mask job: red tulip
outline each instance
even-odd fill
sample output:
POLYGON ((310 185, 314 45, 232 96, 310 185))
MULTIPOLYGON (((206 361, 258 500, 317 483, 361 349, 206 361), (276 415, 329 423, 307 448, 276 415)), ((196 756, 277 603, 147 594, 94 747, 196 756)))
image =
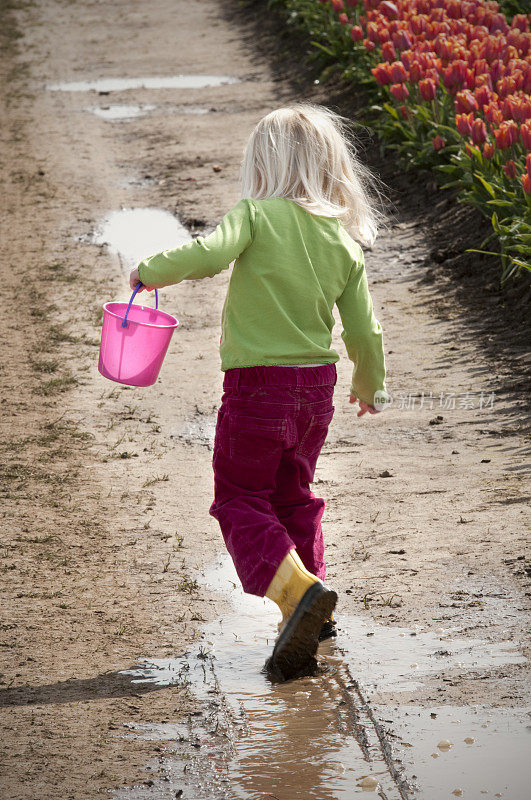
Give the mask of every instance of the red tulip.
POLYGON ((343 0, 331 0, 332 7, 335 12, 339 12, 343 10, 344 6, 343 0))
POLYGON ((390 86, 390 92, 396 100, 406 100, 409 95, 409 91, 406 85, 402 83, 395 83, 390 86))
POLYGON ((392 82, 388 63, 380 63, 375 67, 371 69, 371 72, 379 84, 382 85, 390 84, 392 82))
POLYGON ((338 19, 341 24, 345 25, 349 23, 350 21, 348 15, 345 13, 341 13, 338 19))
POLYGON ((526 170, 528 175, 531 181, 531 154, 528 153, 526 157, 526 170))
POLYGON ((483 111, 486 118, 491 124, 493 126, 499 125, 503 120, 503 115, 496 102, 494 101, 484 107, 483 111))
POLYGON ((351 27, 350 33, 351 39, 354 41, 359 41, 364 38, 363 37, 363 32, 362 28, 358 25, 351 27))
POLYGON ((393 34, 392 40, 395 47, 403 51, 408 50, 412 47, 413 42, 411 36, 404 30, 399 30, 397 33, 393 34))
POLYGON ((455 119, 457 128, 460 134, 465 137, 469 137, 471 135, 473 118, 473 113, 467 114, 460 114, 456 115, 455 119))
POLYGON ((423 71, 421 65, 416 60, 412 62, 410 70, 410 81, 413 83, 418 83, 423 77, 423 71))
POLYGON ((506 149, 515 144, 518 139, 518 125, 512 121, 501 122, 499 129, 494 131, 497 149, 502 150, 506 149))
POLYGON ((415 55, 412 50, 407 50, 403 51, 400 56, 400 59, 408 71, 410 70, 415 55))
POLYGON ((445 147, 446 141, 440 136, 438 135, 433 138, 432 142, 434 150, 438 151, 445 147))
POLYGON ((358 5, 359 0, 346 0, 346 5, 350 7, 354 7, 357 5, 358 5))
POLYGON ((466 74, 467 66, 466 61, 459 59, 453 61, 450 65, 443 70, 443 81, 446 87, 451 93, 455 93, 457 87, 462 85, 466 79, 466 74))
POLYGON ((385 60, 389 62, 393 62, 396 58, 396 52, 394 46, 391 42, 385 42, 382 46, 382 54, 385 60))
POLYGON ((397 19, 399 15, 398 9, 396 5, 388 0, 384 0, 380 3, 379 8, 380 12, 390 20, 393 19, 397 19))
POLYGON ((404 119, 408 119, 411 115, 410 111, 406 105, 402 105, 398 107, 401 114, 404 119))
POLYGON ((483 150, 483 154, 485 158, 489 159, 493 157, 495 152, 495 149, 493 144, 487 141, 484 145, 483 150))
POLYGON ((485 142, 487 138, 487 131, 485 123, 481 119, 477 118, 473 122, 471 128, 471 136, 473 143, 477 145, 481 144, 485 142))
POLYGON ((467 90, 464 90, 457 93, 454 103, 455 109, 458 113, 468 113, 472 111, 477 111, 479 108, 477 100, 471 92, 467 90))
POLYGON ((504 172, 508 179, 513 180, 516 178, 517 172, 517 168, 515 162, 509 159, 502 168, 504 172))
POLYGON ((521 139, 526 151, 531 151, 531 121, 525 123, 520 126, 520 135, 521 139))
POLYGON ((396 83, 406 81, 408 76, 403 64, 401 61, 396 61, 391 64, 391 77, 393 82, 396 83))
POLYGON ((521 175, 522 183, 524 191, 527 195, 531 195, 531 180, 528 175, 525 173, 521 175))
POLYGON ((525 14, 518 14, 513 17, 512 23, 512 27, 518 29, 523 32, 529 32, 530 28, 530 24, 529 17, 525 14))
POLYGON ((364 46, 367 51, 368 52, 372 51, 376 47, 375 43, 371 41, 367 38, 366 37, 363 41, 364 46))
POLYGON ((437 88, 434 80, 430 79, 426 79, 419 82, 419 91, 421 96, 423 100, 428 101, 434 100, 436 96, 437 88))
POLYGON ((380 43, 379 33, 379 29, 375 22, 370 21, 367 25, 367 36, 373 43, 378 44, 380 43))
POLYGON ((474 95, 481 110, 492 98, 493 94, 487 86, 483 85, 475 89, 474 95))

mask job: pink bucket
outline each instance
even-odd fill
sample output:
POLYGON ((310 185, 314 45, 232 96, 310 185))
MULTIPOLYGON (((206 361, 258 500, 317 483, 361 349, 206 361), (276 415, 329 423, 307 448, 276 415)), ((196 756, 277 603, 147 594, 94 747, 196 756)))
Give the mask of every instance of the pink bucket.
POLYGON ((138 283, 128 303, 122 302, 108 302, 103 305, 103 321, 98 369, 104 377, 123 384, 135 386, 149 386, 156 382, 173 333, 179 322, 175 317, 158 309, 158 293, 156 289, 156 309, 140 305, 132 305, 133 299, 143 284, 138 283))

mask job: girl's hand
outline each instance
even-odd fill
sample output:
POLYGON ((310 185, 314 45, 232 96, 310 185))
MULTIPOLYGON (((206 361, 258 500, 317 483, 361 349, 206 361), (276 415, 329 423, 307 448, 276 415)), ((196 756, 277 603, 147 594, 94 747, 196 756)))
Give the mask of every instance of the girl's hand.
MULTIPOLYGON (((367 412, 371 414, 376 414, 381 412, 374 407, 360 400, 359 403, 360 409, 356 416, 360 417, 367 412)), ((357 403, 357 399, 354 395, 350 394, 349 401, 353 405, 356 401, 357 403)))
MULTIPOLYGON (((130 273, 129 277, 129 281, 131 290, 134 290, 137 284, 141 282, 139 275, 138 268, 134 268, 130 273)), ((139 289, 139 293, 145 289, 148 291, 153 291, 153 288, 143 286, 139 289)))

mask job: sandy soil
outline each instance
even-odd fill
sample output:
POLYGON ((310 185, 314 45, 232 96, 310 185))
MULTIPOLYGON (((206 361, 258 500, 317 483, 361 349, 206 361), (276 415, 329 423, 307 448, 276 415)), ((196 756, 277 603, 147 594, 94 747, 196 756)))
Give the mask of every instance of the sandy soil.
MULTIPOLYGON (((144 391, 111 384, 96 372, 102 302, 129 296, 120 260, 90 243, 91 235, 107 212, 124 207, 156 207, 174 212, 195 232, 209 231, 238 199, 238 164, 249 129, 268 109, 300 96, 331 103, 333 90, 284 74, 271 32, 256 40, 261 11, 205 0, 112 3, 40 1, 3 4, 2 244, 2 297, 1 564, 3 596, 0 675, 2 798, 95 798, 118 786, 148 781, 145 765, 158 749, 155 741, 131 740, 126 748, 115 732, 131 719, 157 721, 186 715, 198 707, 185 686, 142 691, 119 673, 140 658, 177 654, 200 646, 200 625, 222 613, 224 603, 197 582, 198 571, 223 548, 216 522, 208 516, 212 487, 209 449, 203 436, 219 402, 222 377, 218 359, 219 319, 227 276, 164 290, 161 304, 182 320, 157 385, 144 391), (237 75, 240 83, 201 89, 140 89, 114 93, 48 91, 52 82, 183 74, 237 75), (154 111, 130 121, 109 123, 86 110, 112 103, 155 104, 154 111), (211 109, 206 115, 181 113, 189 103, 211 109)), ((516 317, 497 291, 480 286, 459 302, 443 257, 434 258, 434 230, 448 209, 448 196, 432 187, 428 209, 425 181, 396 175, 371 152, 370 157, 390 186, 396 216, 365 259, 376 310, 385 332, 389 382, 396 404, 381 416, 358 419, 347 400, 350 365, 345 357, 339 365, 335 418, 318 467, 316 489, 325 496, 329 579, 341 592, 337 614, 365 614, 388 625, 454 626, 493 642, 522 638, 530 584, 526 548, 527 482, 522 338, 482 334, 492 320, 505 319, 505 331, 516 317), (488 406, 477 407, 482 391, 488 406), (456 408, 445 406, 453 392, 456 408)), ((516 705, 526 702, 526 664, 444 679, 436 674, 416 697, 417 701, 516 705)))

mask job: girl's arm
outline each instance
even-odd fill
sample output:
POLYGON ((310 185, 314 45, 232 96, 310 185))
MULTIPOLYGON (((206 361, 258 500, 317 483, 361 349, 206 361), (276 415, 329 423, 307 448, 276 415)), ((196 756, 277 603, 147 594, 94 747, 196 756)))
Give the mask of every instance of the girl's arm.
POLYGON ((184 280, 211 277, 225 269, 248 247, 253 238, 254 216, 255 209, 252 201, 243 198, 226 214, 213 232, 206 237, 199 236, 194 240, 174 250, 166 250, 142 260, 137 269, 138 278, 146 287, 159 288, 178 283, 184 280))
POLYGON ((374 407, 374 395, 376 391, 386 392, 385 380, 386 372, 383 342, 383 332, 379 322, 374 314, 372 300, 369 290, 364 261, 364 255, 360 246, 360 258, 353 264, 347 284, 337 303, 343 325, 342 338, 345 343, 348 355, 354 366, 350 391, 352 396, 369 405, 374 407))

